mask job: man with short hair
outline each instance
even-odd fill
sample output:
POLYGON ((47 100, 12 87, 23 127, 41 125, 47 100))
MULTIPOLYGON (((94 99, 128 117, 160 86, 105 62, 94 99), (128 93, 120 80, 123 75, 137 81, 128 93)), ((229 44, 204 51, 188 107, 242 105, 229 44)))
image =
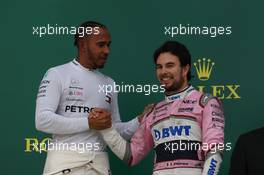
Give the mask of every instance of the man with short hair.
POLYGON ((49 145, 53 146, 48 150, 46 162, 44 170, 44 175, 57 175, 70 173, 72 175, 106 175, 110 173, 108 157, 105 151, 106 145, 101 136, 97 130, 111 127, 112 123, 121 135, 126 139, 130 139, 138 126, 140 117, 125 123, 121 122, 119 114, 117 98, 117 93, 111 92, 100 91, 100 87, 113 86, 114 82, 111 78, 99 72, 98 69, 103 68, 110 51, 111 38, 106 26, 97 22, 88 21, 80 25, 79 29, 83 29, 75 35, 75 44, 78 50, 78 56, 70 62, 49 69, 44 76, 40 84, 36 105, 36 113, 35 117, 36 123, 36 128, 40 131, 52 134, 53 141, 49 145), (111 113, 111 118, 103 117, 99 117, 95 120, 87 116, 95 107, 107 109, 111 113))
MULTIPOLYGON (((121 159, 130 165, 134 165, 144 158, 153 147, 155 151, 155 157, 153 175, 217 175, 222 161, 222 151, 219 146, 223 147, 224 137, 224 119, 222 107, 220 101, 215 97, 208 94, 204 94, 198 91, 187 82, 191 79, 191 56, 187 48, 181 43, 174 41, 167 41, 159 48, 154 52, 154 61, 156 65, 156 74, 158 79, 165 89, 165 99, 155 105, 150 113, 145 116, 139 127, 129 143, 122 138, 114 128, 109 128, 101 131, 103 138, 114 153, 121 159)), ((102 109, 95 109, 94 112, 90 113, 91 117, 97 117, 107 115, 102 113, 102 109)))

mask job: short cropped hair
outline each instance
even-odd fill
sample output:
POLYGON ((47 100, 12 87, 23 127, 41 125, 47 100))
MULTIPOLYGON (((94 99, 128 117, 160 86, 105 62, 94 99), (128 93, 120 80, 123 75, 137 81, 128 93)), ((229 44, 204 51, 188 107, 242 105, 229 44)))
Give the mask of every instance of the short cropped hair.
MULTIPOLYGON (((87 21, 83 23, 77 28, 81 28, 79 27, 83 28, 90 27, 95 28, 93 27, 98 27, 106 29, 108 28, 104 25, 98 22, 92 21, 87 21)), ((79 32, 76 32, 74 39, 74 44, 77 48, 78 46, 78 42, 80 37, 81 37, 79 32)))

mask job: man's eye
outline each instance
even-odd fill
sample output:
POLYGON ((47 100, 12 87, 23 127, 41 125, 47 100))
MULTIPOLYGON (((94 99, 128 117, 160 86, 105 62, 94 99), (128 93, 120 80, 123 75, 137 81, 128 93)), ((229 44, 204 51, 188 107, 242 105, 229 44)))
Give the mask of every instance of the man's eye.
POLYGON ((167 64, 166 66, 167 68, 171 68, 174 67, 174 64, 167 64))
POLYGON ((105 44, 103 43, 98 43, 99 48, 100 47, 104 47, 105 44))

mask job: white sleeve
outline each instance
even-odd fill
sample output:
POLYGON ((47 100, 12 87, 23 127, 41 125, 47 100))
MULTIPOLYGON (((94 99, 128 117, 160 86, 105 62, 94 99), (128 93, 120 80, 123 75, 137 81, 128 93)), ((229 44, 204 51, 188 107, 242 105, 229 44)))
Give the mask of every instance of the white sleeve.
POLYGON ((57 108, 60 102, 60 98, 62 93, 62 84, 57 72, 55 69, 50 69, 44 76, 40 84, 37 98, 36 103, 35 124, 37 130, 42 131, 46 133, 57 134, 72 134, 85 131, 89 129, 88 122, 88 118, 68 118, 61 115, 56 114, 57 108))
POLYGON ((103 137, 104 140, 110 148, 117 156, 118 158, 122 160, 128 164, 131 158, 132 153, 131 155, 130 143, 127 141, 122 137, 120 135, 116 130, 116 129, 112 127, 104 130, 101 130, 99 131, 103 137))
POLYGON ((111 110, 113 125, 123 138, 127 140, 130 140, 133 135, 138 127, 139 125, 139 123, 137 117, 127 122, 122 122, 120 118, 119 110, 118 105, 118 100, 117 93, 115 92, 113 92, 113 96, 111 110))
POLYGON ((206 159, 204 163, 204 166, 202 175, 217 175, 219 172, 221 166, 222 160, 222 156, 220 152, 209 152, 206 157, 206 159))

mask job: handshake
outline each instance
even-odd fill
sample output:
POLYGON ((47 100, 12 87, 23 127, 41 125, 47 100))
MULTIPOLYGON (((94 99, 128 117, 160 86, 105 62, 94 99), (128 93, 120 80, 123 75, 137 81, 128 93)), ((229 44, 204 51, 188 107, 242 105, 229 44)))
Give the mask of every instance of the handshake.
MULTIPOLYGON (((101 130, 103 130, 111 127, 112 125, 112 119, 111 114, 107 109, 99 108, 94 108, 89 114, 88 120, 88 124, 90 129, 101 130)), ((148 114, 153 110, 154 104, 150 104, 146 106, 144 110, 141 114, 137 116, 138 121, 140 124, 146 114, 148 114)))
POLYGON ((106 129, 111 127, 112 125, 111 113, 107 110, 102 108, 94 108, 89 114, 88 120, 89 128, 92 129, 101 130, 106 129))

